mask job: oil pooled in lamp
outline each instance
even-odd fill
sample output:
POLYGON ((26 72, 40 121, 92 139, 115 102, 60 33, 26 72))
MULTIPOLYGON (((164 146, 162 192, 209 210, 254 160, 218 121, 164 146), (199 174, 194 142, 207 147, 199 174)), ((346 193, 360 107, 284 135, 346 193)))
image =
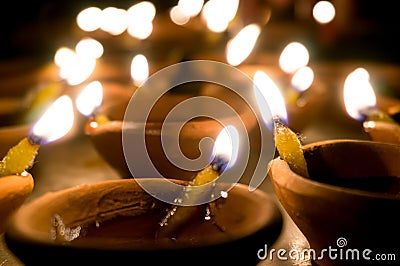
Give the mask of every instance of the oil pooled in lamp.
POLYGON ((377 108, 376 104, 377 100, 372 86, 369 81, 369 74, 367 70, 363 68, 357 68, 347 76, 344 86, 343 97, 347 113, 353 118, 357 120, 363 120, 363 129, 373 141, 380 141, 394 143, 400 143, 400 125, 387 113, 377 108))

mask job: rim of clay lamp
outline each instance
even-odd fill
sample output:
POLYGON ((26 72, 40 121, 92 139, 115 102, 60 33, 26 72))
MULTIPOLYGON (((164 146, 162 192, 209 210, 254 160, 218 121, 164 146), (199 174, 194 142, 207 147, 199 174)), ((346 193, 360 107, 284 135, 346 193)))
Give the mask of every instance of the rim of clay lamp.
MULTIPOLYGON (((137 243, 113 242, 92 241, 81 246, 63 242, 56 242, 49 237, 50 232, 51 216, 58 212, 62 218, 63 214, 67 223, 69 211, 80 222, 86 218, 95 221, 97 215, 108 210, 111 214, 117 204, 121 213, 128 211, 128 205, 133 203, 125 199, 130 198, 130 193, 136 191, 135 201, 142 200, 144 196, 149 200, 154 200, 151 196, 144 192, 134 179, 119 179, 89 184, 85 184, 54 192, 49 192, 20 208, 11 219, 9 227, 5 234, 6 242, 16 249, 22 248, 26 251, 36 250, 34 254, 17 253, 31 258, 44 250, 53 250, 65 254, 76 251, 84 260, 92 251, 100 255, 113 254, 142 256, 151 251, 154 256, 160 252, 166 252, 177 258, 203 254, 205 259, 208 255, 202 253, 208 251, 226 249, 222 255, 226 256, 230 251, 240 249, 247 250, 250 246, 256 257, 255 242, 262 245, 259 241, 270 244, 275 241, 281 232, 282 220, 281 212, 272 196, 260 190, 249 191, 247 185, 237 183, 228 193, 230 194, 221 208, 226 208, 225 212, 230 209, 240 213, 245 209, 247 217, 237 223, 243 227, 237 228, 230 228, 226 235, 217 237, 205 234, 201 234, 197 244, 188 243, 192 240, 185 240, 182 244, 171 247, 171 241, 150 244, 144 240, 137 243), (233 207, 238 203, 242 203, 247 207, 239 208, 233 207), (232 203, 228 204, 229 197, 232 197, 232 203), (71 207, 76 205, 76 209, 71 207)), ((170 179, 182 185, 188 182, 170 179)), ((151 182, 159 180, 159 178, 147 179, 151 182)), ((253 253, 246 251, 247 256, 253 253)))
POLYGON ((26 200, 31 194, 34 187, 34 182, 33 178, 31 174, 26 172, 22 175, 13 175, 0 177, 0 233, 4 232, 7 226, 8 220, 12 215, 20 206, 24 204, 26 200))
MULTIPOLYGON (((280 186, 290 190, 295 191, 300 194, 305 194, 304 189, 310 189, 315 188, 327 191, 331 191, 350 195, 354 195, 371 198, 379 198, 383 199, 396 200, 400 201, 400 195, 391 194, 382 192, 377 192, 359 189, 356 189, 330 184, 314 180, 310 178, 299 175, 291 170, 288 163, 278 157, 271 161, 270 177, 272 178, 273 182, 280 186)), ((337 139, 333 140, 326 140, 304 145, 303 149, 305 153, 312 152, 312 149, 316 147, 322 148, 334 145, 340 145, 349 146, 347 145, 368 146, 380 149, 385 149, 394 154, 400 154, 400 145, 389 143, 384 143, 366 140, 348 139, 337 139)), ((400 166, 399 168, 399 174, 400 172, 400 166)))

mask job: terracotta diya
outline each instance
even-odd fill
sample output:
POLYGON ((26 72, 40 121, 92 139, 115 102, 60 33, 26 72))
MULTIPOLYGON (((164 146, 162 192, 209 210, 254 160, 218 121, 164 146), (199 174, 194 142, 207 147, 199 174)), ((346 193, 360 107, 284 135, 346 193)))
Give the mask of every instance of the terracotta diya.
MULTIPOLYGON (((183 93, 179 91, 165 93, 154 105, 146 122, 145 129, 146 144, 149 156, 157 169, 164 177, 185 180, 191 180, 197 172, 182 169, 170 162, 164 152, 164 148, 161 142, 161 131, 165 117, 176 105, 192 97, 200 95, 213 97, 230 104, 240 116, 246 128, 251 132, 256 122, 256 118, 252 112, 251 108, 244 102, 240 96, 221 86, 215 90, 210 90, 205 87, 197 88, 196 85, 190 84, 196 88, 193 91, 188 93, 183 93)), ((106 117, 106 121, 95 123, 90 120, 87 122, 86 131, 94 146, 101 156, 118 172, 121 177, 130 177, 131 175, 125 160, 122 143, 123 120, 126 108, 132 96, 136 92, 133 90, 128 91, 121 88, 111 88, 105 90, 104 100, 102 105, 99 109, 98 115, 106 117)), ((181 129, 179 136, 179 142, 182 153, 188 158, 195 159, 200 156, 199 143, 205 137, 215 138, 224 126, 218 121, 214 119, 206 117, 198 117, 186 122, 181 129)), ((142 122, 134 123, 133 121, 132 126, 138 128, 138 135, 142 126, 142 122)), ((221 122, 229 124, 234 121, 231 117, 227 117, 221 122)), ((181 121, 176 121, 176 127, 180 126, 181 121)), ((257 135, 252 140, 257 142, 257 135)))
MULTIPOLYGON (((160 228, 160 222, 167 212, 168 204, 153 197, 143 190, 136 179, 120 179, 89 184, 85 184, 59 191, 47 193, 25 205, 13 216, 5 234, 5 239, 9 249, 26 265, 55 263, 53 258, 57 258, 57 264, 68 265, 73 263, 116 264, 131 264, 132 260, 150 263, 172 263, 180 265, 244 262, 251 264, 257 263, 257 251, 266 244, 271 245, 280 233, 281 227, 281 214, 272 197, 259 189, 251 192, 245 184, 236 184, 228 192, 228 197, 216 199, 211 219, 205 219, 206 213, 203 204, 192 207, 196 209, 189 223, 179 229, 173 237, 161 237, 157 233, 160 228)), ((160 178, 146 178, 147 182, 151 182, 156 186, 160 185, 160 178)), ((170 180, 179 184, 187 184, 183 181, 170 180)))
MULTIPOLYGON (((308 167, 309 177, 300 176, 291 170, 287 163, 278 157, 272 161, 269 174, 276 194, 285 209, 309 241, 311 247, 320 255, 323 249, 336 248, 338 252, 342 249, 343 255, 348 250, 355 249, 359 250, 359 260, 356 261, 357 265, 369 262, 362 258, 362 252, 367 249, 371 249, 374 255, 378 252, 392 253, 398 251, 400 234, 398 228, 400 221, 397 213, 400 207, 400 168, 398 159, 400 154, 400 145, 361 140, 328 140, 306 145, 303 148, 308 167)), ((337 265, 337 263, 354 265, 355 260, 343 258, 339 261, 328 257, 327 252, 321 261, 317 259, 316 263, 322 265, 337 265)))

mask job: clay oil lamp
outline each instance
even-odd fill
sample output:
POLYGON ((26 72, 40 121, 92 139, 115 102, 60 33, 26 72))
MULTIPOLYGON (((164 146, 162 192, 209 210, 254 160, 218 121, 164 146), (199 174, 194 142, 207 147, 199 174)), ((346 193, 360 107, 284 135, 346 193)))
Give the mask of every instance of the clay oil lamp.
MULTIPOLYGON (((308 240, 310 245, 317 255, 312 258, 319 265, 337 265, 338 261, 343 265, 354 265, 356 259, 357 265, 368 264, 372 258, 371 254, 378 252, 394 253, 399 249, 397 224, 400 222, 395 210, 399 209, 400 201, 399 173, 398 160, 400 150, 398 145, 364 140, 343 140, 324 141, 305 145, 299 150, 304 154, 308 175, 298 173, 292 165, 281 158, 277 158, 272 161, 269 175, 271 179, 277 196, 287 212, 308 240), (320 256, 330 248, 339 252, 331 256, 320 256), (355 254, 350 254, 350 250, 357 250, 355 254)), ((291 142, 287 141, 283 145, 289 146, 291 142)))
MULTIPOLYGON (((206 82, 189 82, 185 84, 177 85, 154 101, 146 121, 141 121, 142 117, 130 120, 128 124, 124 119, 128 107, 143 110, 149 107, 145 104, 153 99, 147 99, 134 105, 130 105, 135 99, 152 96, 146 91, 153 92, 157 89, 168 88, 168 84, 173 81, 177 72, 167 70, 187 64, 180 63, 164 69, 168 71, 168 77, 157 83, 156 77, 162 76, 163 70, 156 73, 139 88, 129 93, 119 91, 109 92, 108 96, 104 95, 103 102, 98 109, 96 117, 87 121, 86 133, 101 156, 123 177, 127 177, 131 175, 126 163, 122 143, 122 139, 125 126, 131 130, 131 134, 141 134, 141 129, 145 126, 145 133, 146 143, 149 154, 157 168, 164 177, 187 180, 193 178, 195 171, 184 170, 171 163, 164 150, 161 140, 161 132, 165 118, 172 109, 186 101, 200 97, 209 97, 231 106, 241 119, 240 121, 233 115, 226 115, 219 121, 205 116, 197 117, 213 108, 203 104, 196 104, 189 110, 195 117, 186 121, 182 117, 188 115, 188 111, 178 115, 180 117, 168 122, 168 127, 173 131, 179 128, 179 145, 181 150, 186 157, 193 160, 200 156, 199 144, 202 139, 208 137, 214 139, 223 127, 222 124, 237 123, 243 123, 250 133, 257 122, 250 106, 239 96, 224 86, 210 85, 206 82), (117 103, 108 99, 111 95, 119 99, 117 103), (102 121, 97 121, 97 116, 102 121), (105 116, 108 119, 102 120, 105 116)), ((175 133, 165 134, 173 141, 175 133)), ((207 71, 207 68, 201 68, 194 71, 207 71)), ((249 85, 251 80, 246 77, 249 85)), ((203 61, 197 64, 207 63, 203 61)))
POLYGON ((121 264, 133 258, 152 264, 166 262, 184 266, 190 261, 195 264, 212 263, 246 263, 253 264, 258 262, 257 251, 266 244, 270 245, 275 241, 281 230, 281 214, 272 197, 261 190, 249 190, 248 186, 239 183, 219 182, 218 179, 229 173, 230 167, 235 167, 239 155, 238 150, 225 144, 234 142, 233 138, 227 141, 222 138, 228 130, 223 129, 218 136, 214 146, 223 148, 214 148, 211 162, 190 181, 159 178, 127 178, 82 185, 54 192, 49 192, 25 205, 13 216, 5 236, 6 242, 11 251, 23 262, 27 264, 44 263, 52 263, 52 258, 45 256, 49 252, 62 259, 59 263, 66 265, 78 261, 82 263, 114 263, 121 264))
POLYGON ((383 252, 392 253, 398 250, 398 233, 397 226, 399 219, 395 210, 399 208, 400 200, 400 188, 399 184, 400 169, 397 162, 400 151, 400 147, 394 144, 363 140, 340 139, 334 140, 327 140, 308 144, 303 146, 297 134, 286 125, 280 114, 275 121, 275 139, 278 156, 270 162, 269 174, 275 193, 285 210, 308 240, 310 247, 308 257, 319 265, 355 265, 369 264, 372 252, 383 252))
MULTIPOLYGON (((9 218, 24 202, 30 195, 34 186, 33 176, 29 173, 29 169, 33 166, 35 158, 41 145, 54 141, 62 137, 68 132, 72 125, 73 117, 72 102, 67 96, 63 96, 54 102, 38 121, 37 121, 30 131, 17 142, 11 142, 9 138, 3 139, 4 135, 0 140, 1 147, 8 147, 9 150, 4 153, 4 157, 0 162, 0 217, 0 232, 4 232, 9 218)), ((9 134, 14 133, 10 131, 9 134)))
POLYGON ((370 140, 400 144, 400 124, 388 113, 378 108, 377 101, 373 88, 369 81, 369 74, 367 70, 363 68, 358 68, 350 73, 345 80, 343 96, 346 109, 349 115, 356 120, 361 120, 364 132, 366 132, 370 140))

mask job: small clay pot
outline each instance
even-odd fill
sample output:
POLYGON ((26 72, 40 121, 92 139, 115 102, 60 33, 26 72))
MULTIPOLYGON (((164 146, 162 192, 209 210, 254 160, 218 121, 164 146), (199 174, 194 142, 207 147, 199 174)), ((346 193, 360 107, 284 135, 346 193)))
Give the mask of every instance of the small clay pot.
MULTIPOLYGON (((335 254, 339 255, 341 249, 344 255, 347 250, 355 249, 359 251, 360 259, 356 261, 357 265, 372 262, 362 258, 362 252, 366 249, 371 249, 374 255, 378 252, 393 253, 399 250, 399 230, 400 218, 397 213, 400 208, 400 167, 399 163, 400 149, 399 145, 360 140, 330 140, 310 144, 303 147, 310 177, 301 176, 292 171, 286 162, 278 157, 272 161, 269 175, 278 198, 287 212, 308 240, 311 248, 316 251, 317 256, 321 255, 322 250, 332 248, 338 250, 335 254)), ((315 260, 318 265, 354 265, 355 260, 334 258, 330 257, 325 253, 322 259, 315 260)))
MULTIPOLYGON (((170 162, 165 153, 164 148, 161 142, 161 131, 165 117, 172 108, 183 101, 200 94, 216 98, 229 104, 239 115, 250 135, 256 124, 256 118, 250 107, 244 103, 241 97, 227 89, 222 87, 210 89, 209 87, 205 87, 196 92, 197 94, 175 92, 165 94, 155 103, 146 123, 145 128, 145 135, 147 151, 152 162, 159 172, 166 178, 174 178, 184 180, 191 180, 198 171, 193 171, 182 169, 170 162)), ((114 168, 118 173, 123 178, 132 176, 127 165, 123 150, 122 142, 123 120, 126 108, 135 91, 122 88, 118 88, 114 86, 105 90, 104 102, 99 111, 99 115, 104 115, 110 120, 92 127, 91 121, 87 121, 86 132, 95 148, 110 166, 114 168)), ((189 159, 197 159, 200 155, 199 144, 202 139, 207 137, 215 139, 223 128, 223 124, 214 119, 206 117, 199 117, 191 120, 185 123, 180 132, 179 138, 179 142, 182 153, 189 159)), ((132 128, 137 128, 137 134, 141 134, 141 128, 144 127, 142 122, 129 121, 132 128)), ((234 124, 235 120, 230 117, 226 117, 222 122, 226 124, 234 124)), ((259 136, 254 133, 254 137, 250 137, 253 145, 258 141, 259 136)), ((180 124, 179 120, 176 124, 176 128, 179 128, 180 124)))
MULTIPOLYGON (((218 263, 238 262, 253 265, 257 260, 257 251, 266 245, 270 246, 281 232, 281 214, 272 197, 264 192, 257 190, 250 192, 245 184, 236 184, 228 193, 228 197, 216 200, 216 208, 210 221, 204 220, 203 211, 196 211, 190 224, 182 227, 180 233, 173 238, 157 238, 157 232, 160 228, 159 222, 166 215, 169 205, 152 197, 144 191, 135 179, 120 179, 89 184, 85 184, 54 192, 47 193, 25 205, 12 217, 5 235, 6 242, 11 251, 25 264, 30 265, 39 263, 43 265, 54 264, 54 258, 59 258, 56 264, 67 265, 78 262, 82 264, 90 263, 104 265, 111 263, 119 265, 132 264, 132 260, 149 263, 172 263, 179 265, 195 264, 200 265, 218 263), (65 229, 61 234, 60 225, 65 229)), ((160 178, 146 178, 146 182, 152 182, 155 186, 160 185, 160 178)), ((170 181, 185 185, 183 181, 171 180, 170 181)))
POLYGON ((4 232, 8 222, 9 217, 21 206, 30 195, 33 189, 34 185, 34 181, 31 174, 27 173, 23 175, 16 175, 0 177, 0 234, 4 232))

